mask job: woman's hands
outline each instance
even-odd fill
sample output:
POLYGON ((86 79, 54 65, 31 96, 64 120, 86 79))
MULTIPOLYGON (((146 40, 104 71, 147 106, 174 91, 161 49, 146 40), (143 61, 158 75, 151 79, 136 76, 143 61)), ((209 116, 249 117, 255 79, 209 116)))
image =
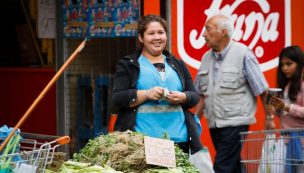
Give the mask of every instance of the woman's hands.
POLYGON ((145 91, 145 96, 147 100, 159 100, 163 97, 164 93, 164 91, 165 89, 161 87, 159 87, 157 86, 145 91))
POLYGON ((280 110, 284 111, 289 112, 290 106, 289 104, 285 103, 283 99, 273 96, 270 96, 269 102, 270 106, 271 104, 275 110, 280 110))
POLYGON ((269 100, 269 104, 273 106, 276 110, 283 110, 285 105, 285 103, 283 99, 273 96, 270 96, 269 100))
POLYGON ((185 102, 186 100, 186 94, 184 92, 174 91, 170 91, 170 93, 167 89, 160 87, 154 87, 150 89, 145 91, 145 96, 147 100, 159 100, 163 98, 170 102, 170 103, 175 104, 180 104, 185 102))
POLYGON ((170 103, 175 104, 180 104, 185 102, 186 100, 186 94, 184 92, 174 91, 170 91, 166 96, 166 98, 170 103))

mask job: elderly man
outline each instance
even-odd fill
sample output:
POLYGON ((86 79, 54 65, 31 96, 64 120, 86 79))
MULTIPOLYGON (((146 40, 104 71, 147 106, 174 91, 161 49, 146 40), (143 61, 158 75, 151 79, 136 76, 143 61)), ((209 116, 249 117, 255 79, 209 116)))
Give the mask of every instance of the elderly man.
MULTIPOLYGON (((256 110, 256 104, 257 96, 260 96, 263 101, 264 109, 265 107, 265 99, 268 89, 268 85, 262 72, 259 67, 259 64, 255 56, 249 48, 243 44, 232 40, 233 25, 230 19, 224 15, 218 14, 210 18, 205 25, 205 31, 203 35, 207 45, 211 49, 202 57, 201 65, 197 74, 195 82, 196 89, 200 95, 200 100, 195 112, 200 118, 203 112, 207 120, 213 144, 216 151, 214 166, 215 173, 241 173, 240 154, 241 149, 240 136, 240 132, 248 131, 249 125, 256 122, 255 114, 256 110)), ((274 127, 273 116, 266 116, 266 128, 270 128, 274 127)))

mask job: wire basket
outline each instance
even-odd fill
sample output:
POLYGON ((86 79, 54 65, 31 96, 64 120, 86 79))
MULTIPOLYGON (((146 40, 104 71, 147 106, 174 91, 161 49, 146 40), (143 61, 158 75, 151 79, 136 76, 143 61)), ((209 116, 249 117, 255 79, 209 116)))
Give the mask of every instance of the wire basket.
POLYGON ((241 142, 243 147, 241 154, 241 161, 243 173, 286 173, 284 172, 293 173, 304 173, 304 160, 303 155, 304 133, 304 129, 280 129, 276 130, 269 130, 257 131, 241 132, 241 142))
MULTIPOLYGON (((25 138, 22 139, 20 135, 15 134, 7 145, 4 151, 0 156, 0 173, 8 173, 12 172, 17 173, 44 173, 47 165, 48 164, 52 163, 54 155, 56 148, 62 145, 69 143, 70 139, 69 135, 57 138, 49 142, 40 142, 44 139, 38 138, 41 140, 25 138)), ((32 134, 33 138, 37 137, 37 138, 42 136, 45 137, 49 137, 49 135, 32 134)), ((27 137, 31 133, 25 133, 27 137)))

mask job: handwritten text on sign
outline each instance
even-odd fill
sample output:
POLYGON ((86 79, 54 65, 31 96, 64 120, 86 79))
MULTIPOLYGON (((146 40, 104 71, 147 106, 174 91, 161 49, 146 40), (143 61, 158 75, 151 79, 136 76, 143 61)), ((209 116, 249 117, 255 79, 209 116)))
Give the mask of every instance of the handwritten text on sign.
POLYGON ((145 150, 146 160, 147 164, 157 165, 160 166, 169 167, 173 168, 176 167, 176 163, 174 146, 174 142, 169 140, 162 139, 145 136, 144 138, 145 150))

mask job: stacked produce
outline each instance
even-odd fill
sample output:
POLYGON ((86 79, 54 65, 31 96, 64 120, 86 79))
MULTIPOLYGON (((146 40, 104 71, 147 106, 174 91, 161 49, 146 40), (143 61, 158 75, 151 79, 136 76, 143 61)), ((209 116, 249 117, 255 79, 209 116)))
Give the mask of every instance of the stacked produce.
POLYGON ((94 166, 100 169, 100 173, 104 172, 101 169, 108 169, 108 171, 117 172, 148 173, 198 173, 199 171, 190 164, 188 155, 182 152, 182 150, 175 145, 176 161, 177 168, 167 168, 150 165, 146 164, 145 157, 144 140, 144 136, 139 133, 128 131, 125 132, 118 132, 110 133, 107 135, 102 135, 96 138, 89 141, 83 149, 81 149, 79 153, 74 154, 72 162, 71 160, 63 164, 60 170, 63 173, 63 169, 68 169, 72 167, 74 171, 70 171, 71 173, 76 172, 75 166, 81 165, 78 169, 82 169, 85 167, 94 166))

